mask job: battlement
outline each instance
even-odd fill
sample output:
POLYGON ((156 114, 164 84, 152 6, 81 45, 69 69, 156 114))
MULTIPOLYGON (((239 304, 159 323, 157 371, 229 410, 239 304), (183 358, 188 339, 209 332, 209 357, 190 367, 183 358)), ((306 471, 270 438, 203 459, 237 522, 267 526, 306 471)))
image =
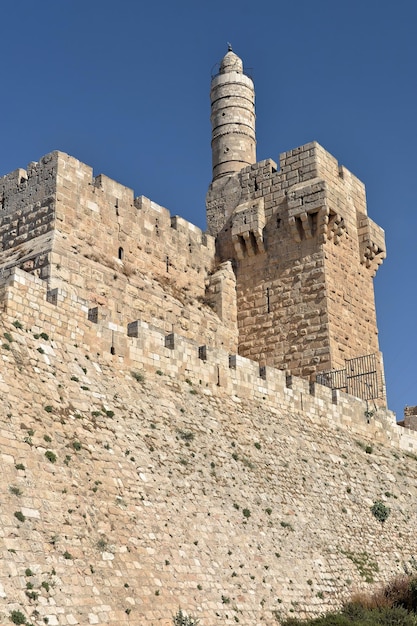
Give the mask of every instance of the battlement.
POLYGON ((44 281, 15 267, 3 275, 0 285, 0 298, 2 309, 10 318, 15 318, 31 328, 46 328, 63 342, 75 343, 88 352, 98 352, 106 362, 124 362, 138 371, 159 371, 177 381, 186 380, 205 395, 227 395, 242 403, 245 399, 252 399, 282 412, 293 410, 299 411, 318 423, 337 425, 361 436, 399 449, 417 451, 417 436, 414 430, 397 426, 394 413, 349 395, 286 373, 273 367, 263 366, 249 359, 214 346, 200 343, 176 332, 168 334, 165 329, 141 320, 131 320, 127 324, 113 317, 109 311, 100 308, 100 314, 91 315, 90 303, 76 294, 60 289, 49 290, 44 281))

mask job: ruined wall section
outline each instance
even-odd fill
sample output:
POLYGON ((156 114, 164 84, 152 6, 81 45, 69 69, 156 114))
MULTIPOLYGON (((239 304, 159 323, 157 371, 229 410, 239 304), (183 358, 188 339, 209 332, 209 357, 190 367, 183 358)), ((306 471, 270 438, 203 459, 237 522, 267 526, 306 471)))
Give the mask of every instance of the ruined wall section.
POLYGON ((1 178, 0 179, 0 266, 5 267, 11 267, 18 264, 27 271, 34 271, 42 277, 47 277, 48 273, 49 256, 52 246, 55 215, 56 181, 56 162, 52 154, 44 156, 38 163, 30 163, 26 170, 20 168, 1 178))

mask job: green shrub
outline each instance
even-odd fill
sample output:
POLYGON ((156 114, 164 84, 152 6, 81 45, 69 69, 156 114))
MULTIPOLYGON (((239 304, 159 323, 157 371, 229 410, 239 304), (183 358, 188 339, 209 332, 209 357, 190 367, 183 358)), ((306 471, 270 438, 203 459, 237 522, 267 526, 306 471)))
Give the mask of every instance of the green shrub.
POLYGON ((24 522, 26 519, 24 515, 21 511, 16 511, 14 514, 14 515, 20 522, 24 522))
POLYGON ((44 407, 44 410, 49 413, 51 413, 53 411, 53 407, 50 405, 48 405, 44 407))
POLYGON ((10 343, 13 342, 13 338, 11 334, 7 332, 5 332, 4 335, 5 339, 10 343))
POLYGON ((19 463, 15 465, 15 469, 18 470, 25 470, 25 466, 21 463, 19 463))
POLYGON ((249 509, 245 508, 242 511, 244 517, 247 519, 251 516, 251 513, 249 509))
POLYGON ((178 429, 180 430, 177 430, 178 437, 182 440, 187 442, 191 442, 194 438, 194 433, 190 431, 186 431, 182 430, 178 429))
POLYGON ((56 454, 52 451, 51 450, 47 450, 45 453, 45 457, 52 463, 54 463, 56 462, 57 458, 56 454))
POLYGON ((133 371, 131 371, 131 374, 134 379, 138 382, 144 382, 145 378, 143 374, 139 372, 133 371))
POLYGON ((195 618, 186 615, 180 608, 177 613, 173 618, 173 626, 197 626, 199 622, 199 620, 195 618))
POLYGON ((382 523, 384 523, 389 516, 390 514, 390 508, 385 505, 382 501, 378 500, 371 506, 371 511, 375 518, 382 523))
POLYGON ((43 332, 41 332, 39 336, 41 338, 45 340, 46 341, 50 340, 49 339, 49 337, 47 333, 43 332))
POLYGON ((72 444, 74 450, 79 451, 81 450, 82 446, 80 442, 78 441, 74 441, 72 444))
POLYGON ((13 624, 22 625, 26 624, 26 618, 24 614, 21 611, 17 610, 13 610, 10 614, 9 619, 10 617, 10 620, 13 624))
POLYGON ((22 329, 23 327, 23 325, 17 320, 16 320, 12 323, 13 325, 16 329, 22 329))

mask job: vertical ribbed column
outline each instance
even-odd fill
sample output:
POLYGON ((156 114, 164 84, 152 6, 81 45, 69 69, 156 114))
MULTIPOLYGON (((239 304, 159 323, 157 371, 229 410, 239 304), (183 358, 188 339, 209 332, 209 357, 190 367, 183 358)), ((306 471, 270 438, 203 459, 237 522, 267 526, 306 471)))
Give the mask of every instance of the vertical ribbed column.
POLYGON ((211 105, 213 181, 223 176, 238 172, 244 167, 256 162, 255 111, 255 97, 253 81, 243 73, 243 64, 241 59, 229 49, 220 65, 219 74, 213 78, 210 91, 211 105))

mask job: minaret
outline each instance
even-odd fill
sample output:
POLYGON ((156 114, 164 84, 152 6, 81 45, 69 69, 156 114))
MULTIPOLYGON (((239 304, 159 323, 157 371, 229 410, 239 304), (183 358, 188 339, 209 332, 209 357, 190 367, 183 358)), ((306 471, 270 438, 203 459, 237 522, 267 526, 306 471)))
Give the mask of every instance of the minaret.
POLYGON ((256 162, 255 111, 255 99, 254 86, 251 78, 244 74, 242 61, 232 50, 229 43, 229 49, 220 64, 219 73, 212 79, 210 96, 211 100, 212 148, 213 181, 221 177, 234 174, 246 166, 256 162))

